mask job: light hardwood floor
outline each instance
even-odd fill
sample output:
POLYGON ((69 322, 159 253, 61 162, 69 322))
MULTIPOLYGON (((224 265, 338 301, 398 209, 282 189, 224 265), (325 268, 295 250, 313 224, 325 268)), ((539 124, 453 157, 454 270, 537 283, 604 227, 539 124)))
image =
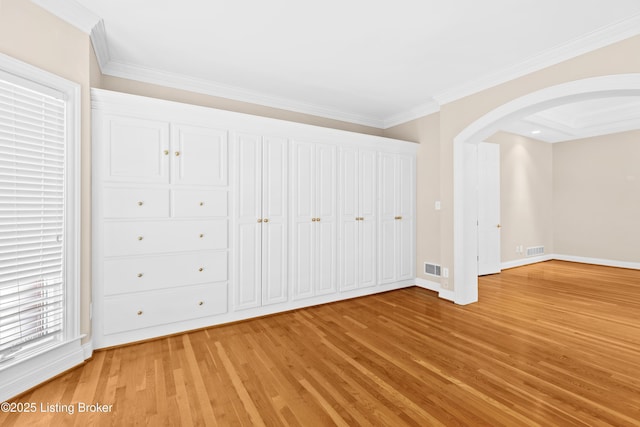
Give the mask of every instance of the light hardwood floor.
POLYGON ((552 426, 640 426, 640 271, 550 261, 480 278, 480 303, 462 307, 437 298, 433 292, 412 288, 315 307, 99 352, 88 363, 19 397, 16 401, 55 404, 98 403, 114 405, 107 414, 0 414, 0 426, 109 425, 117 426, 144 425, 346 426, 369 425, 404 426, 510 426, 529 425, 552 426))

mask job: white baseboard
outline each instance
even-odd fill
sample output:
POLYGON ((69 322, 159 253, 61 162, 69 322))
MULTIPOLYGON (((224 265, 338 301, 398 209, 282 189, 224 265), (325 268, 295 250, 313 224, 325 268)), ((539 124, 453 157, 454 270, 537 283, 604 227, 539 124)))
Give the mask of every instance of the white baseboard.
POLYGON ((593 258, 576 256, 560 254, 554 254, 552 259, 564 261, 598 265, 614 267, 632 269, 640 270, 640 263, 636 262, 631 262, 612 260, 593 258))
POLYGON ((84 360, 90 359, 92 357, 93 349, 93 343, 91 340, 86 343, 82 345, 82 348, 84 360))
POLYGON ((454 301, 454 291, 449 290, 447 289, 443 289, 439 283, 431 281, 421 278, 415 278, 415 285, 422 288, 433 291, 437 292, 439 297, 450 301, 454 301))
POLYGON ((553 254, 549 254, 545 255, 542 255, 534 257, 530 257, 501 263, 501 269, 503 270, 523 266, 537 263, 551 260, 555 259, 553 254))

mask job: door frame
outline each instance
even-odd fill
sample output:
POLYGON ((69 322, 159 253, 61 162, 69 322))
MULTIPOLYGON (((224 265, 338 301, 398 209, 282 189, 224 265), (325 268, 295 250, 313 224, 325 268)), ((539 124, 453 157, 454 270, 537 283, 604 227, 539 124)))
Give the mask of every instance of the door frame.
POLYGON ((509 122, 559 105, 588 99, 619 96, 640 96, 640 73, 633 73, 595 77, 564 83, 536 91, 513 100, 489 112, 470 124, 453 139, 453 221, 454 225, 453 242, 454 301, 458 304, 469 304, 478 301, 477 250, 477 208, 474 202, 477 197, 477 188, 473 188, 465 179, 464 160, 464 144, 478 144, 509 122))

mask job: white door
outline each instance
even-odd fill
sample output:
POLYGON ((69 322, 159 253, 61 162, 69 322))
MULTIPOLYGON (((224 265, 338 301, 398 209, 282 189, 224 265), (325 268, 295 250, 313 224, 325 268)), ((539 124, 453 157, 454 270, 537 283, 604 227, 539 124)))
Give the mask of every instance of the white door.
POLYGON ((257 307, 261 305, 262 255, 262 196, 261 192, 262 184, 262 150, 261 137, 247 134, 241 134, 236 137, 235 145, 237 150, 238 168, 237 172, 236 241, 237 264, 235 284, 235 309, 243 309, 257 307))
POLYGON ((106 116, 105 120, 106 124, 102 131, 107 133, 104 159, 106 163, 105 168, 106 173, 105 180, 110 181, 120 181, 146 183, 169 184, 169 125, 165 122, 120 117, 116 116, 106 116))
POLYGON ((373 151, 363 150, 359 151, 358 184, 358 211, 360 220, 358 222, 358 277, 359 287, 376 286, 377 229, 377 153, 373 151))
POLYGON ((176 184, 195 185, 207 185, 226 186, 228 181, 227 174, 227 132, 223 130, 180 125, 175 125, 173 128, 171 156, 173 160, 172 177, 172 182, 176 184))
POLYGON ((287 211, 287 164, 288 144, 285 138, 270 138, 263 139, 262 154, 262 179, 262 285, 262 306, 287 301, 287 211))
POLYGON ((414 227, 414 205, 415 195, 414 178, 415 174, 414 169, 414 160, 411 156, 398 155, 397 160, 397 177, 396 202, 396 225, 397 243, 398 247, 397 252, 397 269, 396 280, 404 280, 413 278, 415 276, 414 267, 414 240, 415 236, 414 227))
POLYGON ((397 264, 396 209, 397 172, 396 155, 387 153, 381 153, 379 157, 379 190, 380 194, 379 209, 379 236, 378 281, 380 284, 391 283, 396 280, 397 264))
POLYGON ((316 252, 314 247, 316 228, 314 208, 315 202, 314 180, 315 170, 315 155, 314 144, 303 142, 294 142, 291 146, 291 183, 290 200, 292 220, 292 231, 290 240, 291 264, 292 295, 293 299, 300 299, 314 296, 314 279, 313 262, 316 252))
POLYGON ((321 144, 316 144, 315 178, 316 178, 314 187, 315 195, 316 230, 315 234, 317 253, 315 260, 315 294, 319 295, 337 292, 337 286, 337 193, 337 178, 338 174, 337 147, 333 145, 321 144))
POLYGON ((340 150, 339 173, 339 216, 340 220, 339 241, 339 287, 341 291, 357 289, 359 280, 359 254, 360 250, 359 239, 359 179, 358 150, 350 148, 344 148, 340 150))
POLYGON ((499 273, 501 268, 500 239, 501 235, 500 214, 500 148, 499 144, 482 143, 478 144, 478 275, 483 275, 499 273))

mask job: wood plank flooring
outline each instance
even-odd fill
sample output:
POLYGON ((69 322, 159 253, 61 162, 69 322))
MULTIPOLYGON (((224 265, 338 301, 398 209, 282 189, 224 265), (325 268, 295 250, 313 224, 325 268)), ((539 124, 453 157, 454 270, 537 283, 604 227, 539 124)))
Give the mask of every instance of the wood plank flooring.
POLYGON ((480 303, 462 307, 440 299, 431 291, 412 288, 320 306, 95 353, 90 362, 19 397, 16 402, 75 405, 79 402, 113 405, 110 413, 73 413, 0 414, 1 426, 135 426, 193 426, 224 425, 251 426, 369 426, 640 426, 640 271, 550 261, 480 278, 480 303))

